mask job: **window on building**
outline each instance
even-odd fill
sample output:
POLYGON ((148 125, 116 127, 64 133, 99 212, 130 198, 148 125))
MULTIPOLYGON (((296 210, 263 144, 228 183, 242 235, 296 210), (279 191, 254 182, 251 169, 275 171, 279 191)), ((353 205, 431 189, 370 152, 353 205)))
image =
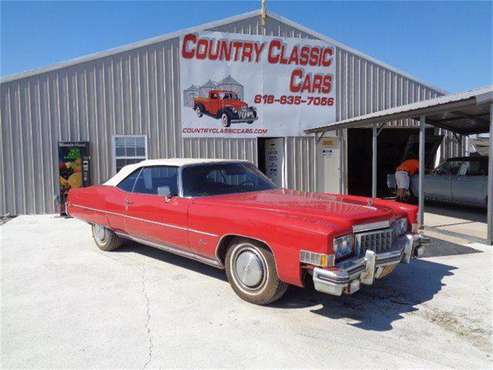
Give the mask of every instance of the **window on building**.
POLYGON ((141 161, 147 159, 147 138, 143 135, 124 135, 120 136, 114 136, 113 141, 113 148, 114 168, 117 173, 120 169, 126 165, 136 163, 141 161))

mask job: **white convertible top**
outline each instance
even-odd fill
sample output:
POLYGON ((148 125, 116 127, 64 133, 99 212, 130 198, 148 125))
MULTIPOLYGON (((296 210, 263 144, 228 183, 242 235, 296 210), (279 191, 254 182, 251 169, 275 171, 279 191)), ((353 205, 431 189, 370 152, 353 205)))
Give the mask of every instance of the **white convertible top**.
POLYGON ((115 186, 117 185, 130 174, 137 169, 142 167, 155 166, 175 166, 179 167, 187 165, 196 164, 202 164, 218 162, 248 162, 244 160, 213 159, 187 158, 169 158, 167 159, 156 159, 146 160, 133 164, 125 166, 116 174, 111 178, 104 183, 104 185, 111 186, 115 186))

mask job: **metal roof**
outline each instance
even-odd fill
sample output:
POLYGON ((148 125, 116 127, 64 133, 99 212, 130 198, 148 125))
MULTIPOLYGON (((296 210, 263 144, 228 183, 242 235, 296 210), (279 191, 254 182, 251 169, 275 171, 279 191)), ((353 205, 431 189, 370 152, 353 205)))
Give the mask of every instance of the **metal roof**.
MULTIPOLYGON (((193 33, 208 30, 228 24, 241 21, 256 16, 261 16, 261 10, 260 9, 229 17, 218 21, 214 21, 155 37, 132 43, 122 46, 95 53, 39 68, 7 76, 0 78, 0 83, 4 83, 32 76, 51 71, 75 65, 92 61, 124 52, 129 51, 158 43, 178 37, 188 33, 193 33)), ((274 13, 268 12, 266 16, 297 29, 316 38, 329 43, 339 48, 369 61, 429 88, 441 93, 446 94, 447 92, 440 88, 431 85, 418 79, 411 75, 397 69, 368 55, 297 23, 274 13)))
POLYGON ((467 135, 488 132, 490 123, 489 116, 490 105, 493 103, 493 85, 486 87, 459 93, 447 95, 422 101, 375 112, 332 123, 325 124, 315 128, 305 130, 306 134, 328 131, 339 129, 365 127, 375 124, 381 124, 401 119, 405 119, 409 118, 418 120, 420 116, 426 115, 426 123, 461 134, 467 135))

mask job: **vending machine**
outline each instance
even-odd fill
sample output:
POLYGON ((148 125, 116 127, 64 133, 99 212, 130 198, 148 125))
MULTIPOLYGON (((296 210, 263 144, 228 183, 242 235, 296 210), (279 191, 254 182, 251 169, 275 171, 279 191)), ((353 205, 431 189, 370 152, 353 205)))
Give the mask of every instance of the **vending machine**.
POLYGON ((90 161, 89 142, 83 141, 79 141, 77 142, 58 142, 58 149, 59 185, 59 194, 57 198, 59 207, 60 215, 66 215, 65 206, 66 197, 71 188, 85 187, 90 185, 90 161))

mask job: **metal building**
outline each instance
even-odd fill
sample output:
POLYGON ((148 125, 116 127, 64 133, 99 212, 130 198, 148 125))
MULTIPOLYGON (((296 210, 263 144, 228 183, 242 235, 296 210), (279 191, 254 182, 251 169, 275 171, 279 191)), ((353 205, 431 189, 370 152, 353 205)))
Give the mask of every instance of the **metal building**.
MULTIPOLYGON (((100 183, 112 176, 119 165, 135 159, 116 155, 115 146, 144 136, 145 144, 140 155, 147 158, 188 157, 242 158, 258 163, 259 139, 199 138, 182 138, 181 129, 180 104, 183 97, 179 76, 179 44, 181 34, 206 30, 232 33, 268 35, 281 37, 318 39, 332 43, 336 48, 337 84, 336 117, 340 120, 387 108, 442 95, 442 91, 420 82, 412 77, 372 58, 280 16, 270 13, 264 18, 259 10, 204 25, 76 59, 36 70, 7 77, 1 80, 0 155, 0 214, 35 214, 56 212, 54 195, 58 193, 57 141, 89 141, 91 150, 91 175, 93 183, 100 183)), ((315 136, 283 138, 284 154, 284 183, 286 187, 310 191, 331 189, 343 192, 347 190, 347 173, 339 178, 337 168, 332 171, 322 168, 317 150, 318 140, 315 136), (323 186, 324 178, 331 178, 331 186, 323 186)), ((347 132, 341 130, 336 141, 341 151, 335 166, 346 168, 347 132)), ((449 153, 460 150, 451 137, 442 147, 449 153)), ((404 121, 393 123, 405 127, 415 127, 413 122, 404 121)))

